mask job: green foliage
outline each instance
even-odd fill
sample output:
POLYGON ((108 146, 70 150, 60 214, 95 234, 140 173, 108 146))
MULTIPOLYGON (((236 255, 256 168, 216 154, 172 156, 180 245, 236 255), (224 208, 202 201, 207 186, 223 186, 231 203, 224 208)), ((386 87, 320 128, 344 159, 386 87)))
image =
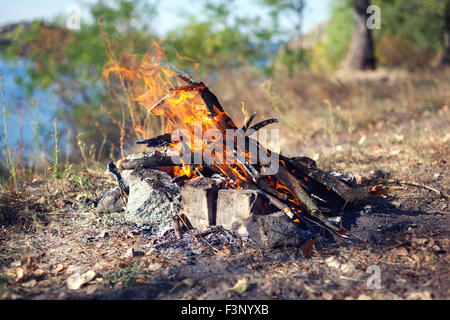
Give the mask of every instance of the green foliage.
POLYGON ((374 31, 376 37, 382 34, 394 37, 401 37, 410 40, 418 48, 424 48, 436 50, 442 49, 444 20, 444 11, 446 0, 410 0, 406 1, 398 0, 373 0, 372 4, 378 5, 381 9, 381 30, 374 31))
POLYGON ((392 0, 375 0, 371 3, 378 5, 381 9, 381 30, 374 30, 374 36, 377 46, 376 54, 380 64, 389 66, 413 68, 426 66, 431 64, 433 59, 443 48, 443 30, 445 21, 444 14, 445 3, 450 0, 412 0, 408 1, 392 0))
POLYGON ((104 279, 108 282, 112 288, 114 284, 121 282, 123 283, 125 287, 133 287, 138 285, 137 280, 141 271, 141 267, 136 264, 132 265, 119 270, 111 271, 105 274, 104 275, 104 279))
POLYGON ((302 17, 306 3, 306 0, 260 0, 262 4, 267 5, 270 9, 270 14, 273 20, 275 27, 278 27, 280 19, 282 19, 282 15, 294 15, 295 17, 294 21, 292 24, 296 33, 299 34, 301 30, 303 19, 302 17))
POLYGON ((312 68, 317 71, 328 72, 334 71, 338 69, 347 52, 352 36, 354 27, 351 3, 347 0, 334 0, 332 3, 331 17, 327 25, 325 39, 323 42, 317 44, 313 51, 313 57, 312 68))
POLYGON ((208 1, 202 14, 202 22, 196 16, 190 19, 186 26, 170 32, 167 37, 168 60, 176 62, 176 65, 185 70, 191 71, 196 62, 200 62, 199 67, 196 73, 201 76, 213 72, 219 68, 230 69, 245 65, 260 66, 260 61, 269 59, 270 53, 267 49, 267 44, 275 32, 262 25, 261 17, 251 17, 239 16, 237 4, 232 1, 226 4, 208 1))

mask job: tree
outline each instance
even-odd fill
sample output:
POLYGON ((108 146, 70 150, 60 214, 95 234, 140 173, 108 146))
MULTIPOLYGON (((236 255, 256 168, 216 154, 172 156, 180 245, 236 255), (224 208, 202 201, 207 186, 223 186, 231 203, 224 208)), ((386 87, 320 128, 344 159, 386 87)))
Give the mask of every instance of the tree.
POLYGON ((445 5, 444 12, 443 17, 444 15, 444 21, 443 36, 444 46, 442 55, 440 63, 442 65, 450 65, 450 0, 447 0, 445 5))
POLYGON ((284 39, 286 42, 283 45, 281 49, 279 58, 284 65, 292 72, 295 66, 297 66, 302 63, 306 62, 305 50, 302 43, 303 42, 302 31, 304 19, 303 15, 306 4, 306 0, 260 0, 261 3, 267 7, 270 11, 269 15, 271 16, 272 20, 273 30, 283 38, 288 36, 292 39, 284 39), (289 22, 289 30, 283 30, 280 23, 281 20, 289 22), (295 48, 291 48, 289 44, 293 41, 286 41, 286 40, 292 40, 295 39, 299 44, 295 48))
POLYGON ((372 0, 372 3, 379 6, 382 10, 381 25, 381 30, 374 30, 375 41, 378 41, 377 48, 378 62, 393 67, 403 66, 411 69, 423 67, 428 67, 434 62, 436 62, 436 56, 442 52, 445 52, 445 23, 449 21, 445 16, 447 0, 372 0))
POLYGON ((367 9, 369 6, 369 0, 353 0, 354 29, 353 36, 347 55, 344 61, 343 67, 347 69, 354 69, 363 70, 376 68, 376 61, 374 51, 374 46, 371 29, 368 28, 367 23, 368 16, 367 9))

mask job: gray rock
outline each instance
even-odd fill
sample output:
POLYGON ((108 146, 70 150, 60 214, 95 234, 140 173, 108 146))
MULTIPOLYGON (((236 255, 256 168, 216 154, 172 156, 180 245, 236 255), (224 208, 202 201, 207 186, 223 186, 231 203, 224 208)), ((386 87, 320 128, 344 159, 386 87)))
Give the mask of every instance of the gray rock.
POLYGON ((171 177, 166 173, 162 171, 142 168, 138 167, 129 174, 125 182, 129 187, 129 194, 125 212, 125 219, 129 222, 159 226, 172 223, 172 216, 178 213, 181 207, 180 194, 181 190, 176 184, 171 182, 171 177))
POLYGON ((110 212, 119 212, 123 211, 124 203, 120 196, 120 191, 118 187, 115 187, 106 192, 106 193, 100 200, 95 210, 96 210, 97 213, 110 212))
POLYGON ((282 211, 264 215, 255 215, 243 220, 243 223, 239 230, 241 235, 246 235, 260 246, 265 247, 273 248, 287 246, 297 246, 304 242, 305 238, 302 234, 300 227, 285 215, 282 211))

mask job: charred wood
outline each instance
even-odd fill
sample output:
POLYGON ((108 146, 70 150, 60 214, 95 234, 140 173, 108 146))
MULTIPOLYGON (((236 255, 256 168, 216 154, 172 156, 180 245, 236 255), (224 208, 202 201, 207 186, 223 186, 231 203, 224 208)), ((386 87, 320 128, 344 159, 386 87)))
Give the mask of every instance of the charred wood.
POLYGON ((264 120, 254 125, 247 130, 252 130, 257 131, 268 125, 273 123, 277 123, 279 121, 276 119, 271 118, 271 119, 264 120))
POLYGON ((172 144, 172 135, 170 134, 165 134, 150 139, 144 140, 140 140, 136 141, 136 144, 147 144, 147 147, 163 147, 172 144))
POLYGON ((171 156, 162 156, 156 155, 154 156, 146 157, 138 159, 127 159, 123 160, 120 164, 121 169, 131 170, 139 166, 146 168, 168 167, 171 166, 181 166, 181 164, 174 163, 171 156))
POLYGON ((110 162, 107 167, 109 172, 114 176, 118 184, 121 196, 125 203, 127 202, 127 198, 129 194, 129 187, 125 185, 125 184, 121 175, 118 169, 114 163, 110 162))

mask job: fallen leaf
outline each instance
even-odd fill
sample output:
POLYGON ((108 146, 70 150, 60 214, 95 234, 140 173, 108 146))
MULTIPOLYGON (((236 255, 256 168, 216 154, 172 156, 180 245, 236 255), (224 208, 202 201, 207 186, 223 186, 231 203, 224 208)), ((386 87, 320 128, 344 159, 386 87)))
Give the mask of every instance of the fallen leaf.
POLYGON ((59 263, 60 264, 55 265, 53 271, 53 273, 55 276, 59 274, 57 273, 60 273, 64 268, 63 264, 59 263))
POLYGON ((246 278, 241 278, 243 279, 238 280, 235 285, 231 290, 235 291, 236 293, 241 294, 245 292, 247 290, 248 286, 246 278))
POLYGON ((26 288, 30 288, 34 287, 37 283, 38 282, 34 279, 31 280, 27 282, 23 283, 22 284, 21 286, 26 288))
POLYGON ((97 292, 98 286, 94 285, 93 286, 89 286, 86 291, 87 296, 88 295, 91 295, 95 293, 96 290, 97 292))
POLYGON ((73 274, 68 278, 66 282, 68 289, 73 290, 78 290, 82 286, 95 278, 96 274, 93 270, 90 270, 85 273, 81 275, 79 273, 75 273, 73 274))
POLYGON ((325 261, 328 266, 334 268, 339 268, 341 265, 337 258, 333 256, 330 257, 325 260, 325 261))
POLYGON ((191 288, 196 284, 197 280, 193 278, 187 278, 182 281, 188 288, 191 288))
POLYGON ((81 272, 81 268, 80 266, 70 265, 66 268, 65 274, 70 275, 75 274, 73 273, 77 273, 80 274, 81 272))
POLYGON ((424 245, 428 240, 429 239, 421 238, 413 238, 412 237, 411 242, 419 245, 424 245))
POLYGON ((317 242, 317 239, 313 239, 303 244, 300 248, 300 249, 305 257, 307 257, 311 256, 314 252, 315 247, 317 242))
POLYGON ((33 274, 34 277, 39 277, 43 276, 46 272, 45 271, 41 269, 38 269, 34 271, 33 274))
POLYGON ((24 275, 24 271, 23 268, 19 267, 18 266, 15 270, 16 276, 16 282, 18 282, 23 279, 24 275))
POLYGON ((131 247, 126 251, 125 256, 125 258, 131 258, 135 256, 135 252, 133 247, 131 247))
POLYGON ((330 293, 325 291, 325 292, 322 293, 322 297, 326 300, 332 300, 333 298, 333 294, 330 293))
POLYGON ((408 300, 430 300, 432 299, 431 294, 429 291, 425 291, 421 292, 417 291, 416 291, 409 293, 409 295, 407 297, 408 300))
POLYGON ((401 247, 397 249, 393 249, 394 254, 401 256, 408 256, 408 252, 406 248, 405 247, 401 247))
POLYGON ((148 270, 151 271, 156 271, 160 269, 161 268, 161 264, 154 262, 156 263, 150 263, 147 267, 148 270))
POLYGON ((358 142, 358 145, 362 146, 365 142, 367 137, 365 136, 367 135, 362 135, 358 142))

